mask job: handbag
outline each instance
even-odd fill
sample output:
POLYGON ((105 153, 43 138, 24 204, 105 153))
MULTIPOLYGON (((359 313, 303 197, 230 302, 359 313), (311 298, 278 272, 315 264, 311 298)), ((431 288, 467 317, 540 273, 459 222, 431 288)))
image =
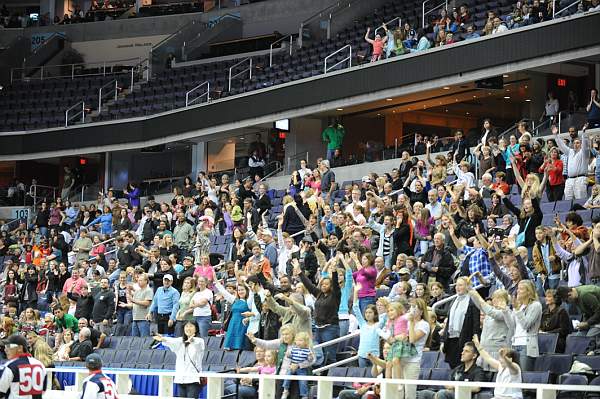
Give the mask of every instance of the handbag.
POLYGON ((517 248, 523 245, 525 241, 525 233, 528 227, 531 217, 529 217, 527 222, 526 223, 525 227, 522 232, 518 234, 515 240, 515 244, 517 248))
MULTIPOLYGON (((192 360, 188 353, 188 349, 186 345, 184 357, 187 356, 197 373, 199 373, 201 372, 196 365, 192 360)), ((199 383, 201 386, 205 386, 207 383, 207 378, 205 377, 199 377, 199 383)))

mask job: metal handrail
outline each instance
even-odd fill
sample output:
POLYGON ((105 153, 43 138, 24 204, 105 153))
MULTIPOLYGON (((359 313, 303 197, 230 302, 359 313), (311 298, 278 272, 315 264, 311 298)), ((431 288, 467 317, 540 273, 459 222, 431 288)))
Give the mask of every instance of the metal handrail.
POLYGON ((569 5, 558 11, 554 11, 556 10, 556 0, 553 0, 553 20, 557 16, 562 13, 566 10, 570 8, 574 5, 581 3, 581 0, 577 0, 569 4, 569 5))
MULTIPOLYGON (((103 94, 103 90, 111 87, 114 86, 114 89, 110 90, 111 91, 105 91, 105 93, 108 92, 109 95, 114 94, 114 101, 116 101, 118 97, 118 82, 116 79, 107 83, 99 89, 98 96, 99 97, 98 102, 98 113, 99 115, 102 111, 102 104, 103 98, 105 94, 103 94)), ((105 96, 108 97, 110 96, 105 96)))
MULTIPOLYGON (((459 294, 454 294, 450 296, 434 303, 431 307, 431 311, 434 312, 436 308, 443 304, 450 302, 455 299, 458 295, 459 294)), ((485 287, 482 285, 478 285, 472 288, 474 289, 475 290, 485 287)))
POLYGON ((249 72, 249 79, 253 78, 252 77, 252 72, 253 62, 251 57, 249 57, 235 64, 231 67, 229 69, 229 82, 228 91, 231 91, 232 85, 232 79, 236 78, 241 75, 247 73, 245 72, 249 72), (232 76, 232 73, 233 69, 242 64, 248 62, 249 62, 249 67, 243 70, 235 75, 232 76))
POLYGON ((438 5, 430 10, 426 12, 425 11, 425 4, 433 0, 424 0, 422 4, 422 28, 425 28, 425 16, 438 9, 443 5, 445 5, 445 8, 447 11, 448 7, 448 1, 446 0, 442 3, 438 5))
POLYGON ((146 58, 134 66, 132 68, 130 72, 131 76, 130 77, 130 87, 129 89, 132 93, 135 82, 135 71, 142 68, 142 80, 149 81, 151 70, 151 65, 150 58, 146 58))
POLYGON ((85 101, 81 101, 68 108, 65 112, 65 127, 68 127, 69 123, 69 120, 73 118, 78 116, 81 112, 81 123, 85 123, 85 101), (79 107, 80 104, 81 106, 81 111, 76 113, 75 115, 70 118, 69 117, 69 113, 70 111, 79 107))
POLYGON ((348 68, 352 67, 352 46, 349 44, 337 50, 326 57, 324 61, 324 73, 326 74, 330 70, 343 63, 347 61, 349 62, 348 68), (344 50, 349 48, 349 56, 340 61, 332 66, 328 68, 327 64, 327 60, 336 54, 344 50))
POLYGON ((287 165, 288 171, 287 169, 287 174, 291 173, 291 161, 294 160, 298 159, 299 157, 303 155, 305 156, 304 158, 308 163, 308 159, 309 153, 308 151, 304 152, 298 153, 297 154, 290 156, 287 159, 287 165))
POLYGON ((210 101, 210 81, 206 81, 202 83, 193 88, 187 92, 186 91, 185 102, 185 106, 187 107, 199 99, 205 96, 206 96, 206 102, 210 101), (205 84, 207 87, 205 92, 195 98, 191 101, 189 101, 189 95, 204 86, 205 84))
POLYGON ((13 80, 24 80, 24 73, 28 70, 35 70, 39 69, 41 73, 39 78, 31 77, 27 79, 38 79, 42 80, 46 78, 60 78, 71 77, 71 79, 80 75, 75 75, 75 68, 82 65, 83 69, 96 66, 102 66, 102 73, 98 74, 86 74, 80 76, 105 75, 107 66, 110 68, 116 66, 126 66, 122 64, 131 61, 138 61, 139 64, 140 57, 136 58, 133 58, 90 63, 80 63, 62 64, 46 66, 30 67, 23 67, 11 68, 11 80, 13 75, 13 72, 22 71, 22 78, 13 80), (51 68, 64 68, 67 67, 71 67, 71 74, 67 75, 62 75, 50 77, 44 77, 44 70, 47 70, 51 68))
POLYGON ((284 169, 282 164, 278 161, 274 161, 269 164, 270 165, 274 163, 276 166, 276 168, 271 172, 267 174, 258 181, 261 182, 262 182, 266 180, 266 179, 275 175, 282 171, 284 169))
POLYGON ((383 29, 384 25, 387 27, 397 20, 398 22, 398 26, 400 29, 402 25, 402 21, 401 17, 396 17, 386 22, 375 29, 374 34, 376 35, 379 30, 382 29, 383 29))
POLYGON ((51 189, 52 191, 52 200, 56 200, 56 193, 57 187, 47 186, 35 184, 32 184, 29 188, 29 195, 33 200, 33 205, 37 207, 37 195, 38 187, 40 188, 47 189, 51 189))
POLYGON ((117 237, 114 237, 107 240, 101 242, 97 244, 93 244, 92 248, 95 248, 101 245, 109 243, 115 241, 117 237))
POLYGON ((292 55, 293 45, 293 35, 288 35, 290 36, 285 36, 277 40, 270 45, 269 62, 269 66, 272 67, 273 63, 273 46, 278 43, 289 38, 290 43, 289 46, 289 53, 290 57, 292 55))
POLYGON ((328 15, 329 24, 327 30, 327 39, 330 39, 330 28, 331 22, 333 15, 340 11, 348 8, 355 2, 361 0, 347 0, 343 1, 339 1, 324 8, 314 14, 310 17, 301 22, 299 28, 299 34, 298 43, 301 48, 302 46, 303 31, 305 26, 311 23, 316 19, 324 15, 328 15))

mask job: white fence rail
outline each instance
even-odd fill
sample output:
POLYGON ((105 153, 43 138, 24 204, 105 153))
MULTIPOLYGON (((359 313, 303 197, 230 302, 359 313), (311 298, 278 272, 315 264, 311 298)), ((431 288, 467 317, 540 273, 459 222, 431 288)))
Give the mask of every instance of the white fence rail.
MULTIPOLYGON (((334 383, 365 383, 380 384, 381 390, 381 399, 395 399, 399 397, 398 388, 402 385, 408 386, 424 384, 424 380, 400 380, 373 378, 367 378, 324 376, 298 376, 243 374, 204 372, 197 376, 207 378, 207 399, 221 399, 223 395, 223 383, 225 379, 250 378, 258 380, 259 386, 259 399, 271 399, 276 398, 276 381, 281 380, 303 380, 316 383, 318 399, 330 399, 334 397, 333 392, 334 383)), ((471 389, 475 387, 486 388, 507 387, 535 391, 537 399, 554 399, 559 391, 582 392, 600 392, 600 386, 535 384, 501 384, 482 382, 445 381, 426 380, 426 385, 443 387, 450 386, 454 388, 455 399, 472 399, 471 389)), ((145 375, 158 376, 158 398, 173 397, 173 377, 177 374, 171 371, 123 370, 106 369, 106 374, 114 374, 118 394, 125 394, 129 393, 129 375, 145 375)), ((65 372, 76 373, 75 384, 75 390, 80 391, 84 380, 88 375, 88 370, 80 368, 56 368, 48 369, 49 373, 56 372, 65 372)), ((56 392, 69 393, 62 391, 50 391, 45 394, 55 396, 56 392)), ((63 399, 70 396, 59 396, 63 399)))

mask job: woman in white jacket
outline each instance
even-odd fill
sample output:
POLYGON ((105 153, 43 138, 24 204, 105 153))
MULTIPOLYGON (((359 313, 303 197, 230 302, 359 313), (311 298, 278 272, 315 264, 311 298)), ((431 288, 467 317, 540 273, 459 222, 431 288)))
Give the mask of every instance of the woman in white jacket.
POLYGON ((189 321, 184 327, 184 336, 178 338, 164 337, 160 335, 153 336, 155 340, 161 342, 173 352, 177 355, 175 367, 176 375, 173 380, 178 386, 178 397, 198 398, 201 388, 198 375, 202 370, 202 360, 205 349, 205 343, 203 339, 196 336, 197 332, 196 325, 189 321))

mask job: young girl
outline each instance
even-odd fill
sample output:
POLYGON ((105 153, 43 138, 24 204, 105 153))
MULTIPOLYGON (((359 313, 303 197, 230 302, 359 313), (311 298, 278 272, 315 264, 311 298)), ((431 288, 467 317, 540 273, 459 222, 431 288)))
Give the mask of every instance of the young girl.
POLYGON ((519 356, 517 352, 508 348, 501 348, 499 351, 499 360, 494 359, 481 345, 476 334, 472 340, 483 359, 492 369, 497 371, 496 382, 499 386, 494 389, 494 399, 523 399, 521 388, 513 388, 504 386, 510 383, 522 383, 522 378, 521 369, 518 362, 519 356))
MULTIPOLYGON (((287 375, 309 375, 310 371, 309 367, 314 363, 315 357, 310 344, 310 336, 305 332, 298 332, 295 337, 294 344, 287 351, 285 356, 290 361, 290 369, 287 375)), ((305 379, 298 382, 301 399, 308 399, 308 383, 305 379)), ((283 385, 283 391, 281 399, 287 399, 289 394, 290 380, 284 380, 283 385)))
POLYGON ((415 210, 414 223, 415 221, 415 230, 416 236, 418 240, 420 252, 421 255, 424 255, 427 251, 432 240, 433 232, 435 225, 435 219, 431 217, 430 210, 424 207, 420 209, 418 215, 415 210))
POLYGON ((383 331, 380 330, 380 336, 386 340, 391 346, 390 351, 386 359, 386 366, 385 377, 388 378, 400 379, 402 376, 400 359, 414 357, 417 353, 415 346, 406 340, 402 340, 401 336, 408 337, 408 318, 405 312, 404 306, 399 302, 393 302, 388 305, 387 312, 388 319, 383 331))
POLYGON ((265 352, 265 356, 264 363, 266 364, 259 364, 252 367, 237 368, 236 371, 238 373, 254 373, 271 375, 275 374, 276 370, 277 356, 277 352, 270 350, 265 352))
POLYGON ((359 367, 368 367, 372 365, 371 361, 369 360, 368 355, 372 354, 379 358, 379 338, 378 331, 379 323, 377 309, 373 304, 367 305, 363 315, 360 310, 359 303, 358 294, 362 284, 356 283, 354 289, 353 312, 358 322, 360 330, 360 337, 358 351, 359 361, 359 367))

